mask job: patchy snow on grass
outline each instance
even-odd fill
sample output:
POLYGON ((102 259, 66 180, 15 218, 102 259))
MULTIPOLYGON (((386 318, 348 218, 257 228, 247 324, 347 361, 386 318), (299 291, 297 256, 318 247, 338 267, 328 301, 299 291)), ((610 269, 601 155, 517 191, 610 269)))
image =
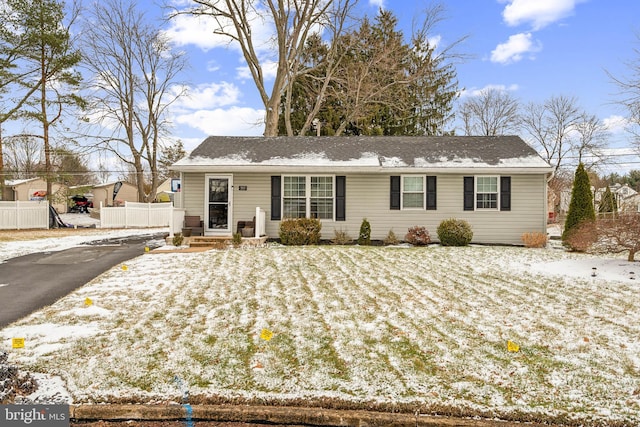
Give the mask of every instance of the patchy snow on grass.
POLYGON ((6 261, 7 259, 39 252, 58 251, 75 247, 83 244, 108 238, 117 238, 138 235, 144 235, 158 233, 168 231, 168 228, 132 229, 97 229, 91 230, 91 234, 86 234, 88 230, 81 230, 84 232, 76 235, 69 235, 61 237, 51 237, 32 240, 23 240, 0 242, 0 262, 6 261))
POLYGON ((107 402, 115 398, 139 402, 180 401, 184 388, 198 398, 254 399, 261 402, 327 398, 353 404, 412 405, 424 412, 448 412, 516 419, 597 421, 608 420, 637 425, 640 421, 640 280, 629 277, 636 265, 623 260, 568 253, 561 250, 474 246, 461 248, 440 247, 408 248, 340 246, 298 247, 269 246, 264 248, 219 250, 196 253, 150 253, 115 267, 65 298, 0 331, 0 349, 10 350, 10 360, 28 370, 63 378, 72 402, 107 402), (25 337, 24 349, 11 349, 11 338, 25 337), (519 351, 508 351, 507 340, 517 344, 519 351))

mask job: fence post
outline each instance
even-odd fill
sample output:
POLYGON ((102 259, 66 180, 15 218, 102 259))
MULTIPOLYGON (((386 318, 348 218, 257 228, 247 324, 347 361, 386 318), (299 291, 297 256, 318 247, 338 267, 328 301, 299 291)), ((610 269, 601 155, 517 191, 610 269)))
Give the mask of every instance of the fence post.
POLYGON ((104 202, 100 201, 100 227, 103 228, 104 228, 104 216, 105 212, 103 210, 103 203, 104 202))
POLYGON ((128 208, 128 203, 125 199, 124 203, 125 215, 125 229, 128 228, 128 217, 129 213, 128 208))
POLYGON ((16 209, 15 216, 16 220, 15 221, 17 230, 20 230, 20 220, 19 201, 16 201, 15 205, 16 209))
POLYGON ((172 240, 174 236, 174 211, 173 202, 170 203, 169 218, 169 236, 172 240))

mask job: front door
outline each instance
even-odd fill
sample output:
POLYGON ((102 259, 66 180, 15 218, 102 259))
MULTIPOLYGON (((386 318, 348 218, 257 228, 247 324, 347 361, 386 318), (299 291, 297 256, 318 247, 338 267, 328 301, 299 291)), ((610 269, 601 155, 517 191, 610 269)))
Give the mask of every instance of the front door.
POLYGON ((205 209, 206 221, 205 219, 206 230, 215 234, 229 234, 232 230, 231 224, 232 218, 232 209, 231 198, 232 178, 229 176, 207 176, 206 180, 206 205, 205 209))

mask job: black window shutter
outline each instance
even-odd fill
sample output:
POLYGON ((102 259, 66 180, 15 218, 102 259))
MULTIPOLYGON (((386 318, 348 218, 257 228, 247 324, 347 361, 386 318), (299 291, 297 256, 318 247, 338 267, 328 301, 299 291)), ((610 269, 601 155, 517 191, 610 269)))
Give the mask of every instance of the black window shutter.
POLYGON ((500 211, 511 211, 511 176, 501 176, 500 179, 500 211))
POLYGON ((281 176, 271 176, 271 220, 281 220, 281 176))
POLYGON ((464 210, 466 211, 470 210, 474 210, 474 176, 465 176, 464 179, 463 191, 464 193, 464 210))
POLYGON ((336 194, 335 196, 336 206, 335 221, 346 221, 346 176, 336 176, 336 194))
POLYGON ((437 180, 436 176, 426 176, 426 210, 437 210, 437 199, 436 195, 437 189, 437 180))
POLYGON ((390 176, 390 210, 400 210, 400 195, 401 185, 400 176, 390 176))

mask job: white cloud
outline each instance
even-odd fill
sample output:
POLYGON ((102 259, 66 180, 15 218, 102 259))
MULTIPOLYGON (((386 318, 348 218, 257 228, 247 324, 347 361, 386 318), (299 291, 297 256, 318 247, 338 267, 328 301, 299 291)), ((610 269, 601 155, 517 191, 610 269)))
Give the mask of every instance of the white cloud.
POLYGON ((503 11, 503 17, 505 22, 511 26, 516 26, 525 23, 530 23, 534 30, 538 30, 548 25, 572 14, 577 4, 580 0, 508 0, 508 4, 503 11))
MULTIPOLYGON (((178 15, 171 19, 169 28, 163 33, 178 46, 190 45, 194 45, 205 51, 216 48, 229 46, 229 38, 214 34, 212 18, 204 16, 178 15)), ((231 44, 232 47, 238 47, 234 44, 231 44)))
POLYGON ((232 107, 228 109, 200 110, 190 114, 178 115, 175 119, 176 123, 187 125, 191 127, 202 131, 207 135, 242 136, 258 136, 263 134, 264 128, 264 121, 265 111, 251 108, 232 107))
POLYGON ((240 98, 241 92, 237 86, 231 83, 225 82, 219 83, 209 83, 203 84, 193 87, 186 88, 186 95, 180 98, 176 104, 176 108, 187 109, 191 111, 196 110, 221 107, 236 104, 240 98))
POLYGON ((491 61, 505 64, 520 61, 526 53, 531 54, 540 51, 541 47, 539 43, 534 44, 532 40, 532 33, 521 33, 510 36, 507 42, 498 45, 491 53, 491 61))
POLYGON ((214 72, 219 70, 222 68, 220 64, 214 59, 215 60, 211 60, 206 63, 206 70, 210 72, 214 72))
MULTIPOLYGON (((194 45, 205 51, 217 48, 230 48, 241 53, 238 43, 234 42, 227 36, 214 34, 214 29, 218 28, 215 19, 210 16, 195 16, 187 14, 183 14, 173 17, 170 21, 170 27, 164 32, 177 46, 194 45)), ((272 38, 275 31, 272 23, 269 19, 269 12, 257 9, 247 18, 251 24, 251 35, 254 48, 259 55, 274 51, 272 38)), ((225 30, 232 32, 233 25, 230 21, 225 23, 225 30)))
POLYGON ((382 8, 383 10, 384 8, 384 6, 385 0, 369 0, 369 5, 378 9, 382 8))
POLYGON ((460 98, 475 97, 482 95, 485 92, 489 90, 495 90, 503 92, 516 92, 520 87, 516 84, 512 84, 508 86, 500 84, 489 84, 479 89, 478 88, 466 89, 460 92, 460 98))
POLYGON ((629 123, 628 119, 622 116, 618 115, 613 115, 603 119, 603 123, 606 127, 609 132, 616 133, 621 133, 625 132, 626 128, 628 127, 629 123))
MULTIPOLYGON (((265 80, 269 80, 275 78, 277 71, 277 62, 269 60, 264 60, 266 61, 261 61, 262 65, 262 72, 265 80)), ((237 78, 241 80, 253 80, 249 67, 246 65, 236 68, 237 78)))

